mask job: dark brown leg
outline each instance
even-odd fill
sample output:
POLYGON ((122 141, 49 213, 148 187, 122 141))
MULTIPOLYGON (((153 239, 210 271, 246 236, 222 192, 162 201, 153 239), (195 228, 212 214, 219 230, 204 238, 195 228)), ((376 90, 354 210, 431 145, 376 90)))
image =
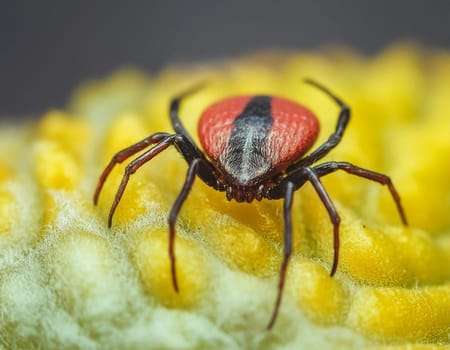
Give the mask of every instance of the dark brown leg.
POLYGON ((106 180, 115 165, 121 163, 133 155, 149 146, 149 145, 160 142, 162 140, 170 136, 170 134, 166 133, 156 133, 149 136, 133 145, 122 150, 114 155, 109 163, 106 167, 101 175, 97 184, 93 199, 95 205, 97 204, 99 195, 106 180))
POLYGON ((172 99, 170 105, 169 110, 172 126, 176 133, 185 137, 192 145, 198 153, 200 151, 195 144, 193 140, 187 131, 182 124, 179 117, 179 110, 181 102, 184 98, 195 93, 201 89, 206 85, 205 82, 200 82, 181 93, 177 96, 172 99))
POLYGON ((288 182, 285 187, 284 204, 283 210, 284 222, 284 255, 281 267, 279 281, 277 298, 276 301, 272 316, 268 325, 267 328, 269 330, 273 327, 278 315, 284 288, 288 264, 291 256, 292 250, 292 226, 291 211, 293 198, 293 194, 295 189, 294 183, 288 182))
POLYGON ((351 174, 371 180, 387 186, 393 198, 400 216, 403 224, 407 226, 408 224, 404 210, 401 204, 401 199, 390 178, 386 175, 362 168, 356 166, 350 163, 346 162, 328 162, 319 165, 313 168, 314 170, 320 177, 339 170, 343 170, 351 174))
POLYGON ((335 130, 329 137, 325 143, 324 143, 315 150, 305 157, 296 163, 288 167, 287 172, 291 173, 296 170, 301 168, 310 166, 318 160, 322 158, 332 150, 341 140, 344 132, 350 119, 350 108, 340 99, 328 89, 322 85, 310 79, 306 79, 305 82, 317 88, 326 94, 331 98, 339 105, 340 109, 338 120, 336 125, 335 130))
POLYGON ((307 175, 309 180, 315 189, 326 208, 330 217, 330 219, 333 225, 334 249, 334 256, 332 268, 330 273, 330 277, 334 275, 337 269, 339 256, 339 248, 340 244, 339 233, 340 217, 325 188, 321 182, 317 173, 316 175, 315 169, 305 168, 304 170, 307 175))
POLYGON ((113 215, 126 187, 130 176, 134 173, 143 165, 149 161, 155 156, 173 144, 175 139, 177 135, 171 135, 164 138, 156 145, 152 148, 141 155, 130 163, 126 168, 121 182, 117 192, 110 210, 108 218, 108 227, 111 227, 113 215))
POLYGON ((175 237, 175 223, 182 205, 186 199, 192 187, 196 174, 198 166, 202 159, 194 159, 189 166, 184 184, 179 194, 174 203, 170 212, 168 221, 169 223, 169 255, 171 262, 171 267, 172 281, 174 289, 177 293, 179 291, 177 279, 176 268, 176 258, 174 249, 175 237))

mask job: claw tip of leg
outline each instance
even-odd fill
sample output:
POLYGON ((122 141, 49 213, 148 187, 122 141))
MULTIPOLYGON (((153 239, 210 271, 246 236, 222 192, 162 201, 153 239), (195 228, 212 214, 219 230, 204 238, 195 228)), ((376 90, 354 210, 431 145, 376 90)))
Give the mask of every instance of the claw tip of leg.
POLYGON ((333 277, 335 275, 337 268, 337 266, 333 266, 330 272, 330 277, 333 277))

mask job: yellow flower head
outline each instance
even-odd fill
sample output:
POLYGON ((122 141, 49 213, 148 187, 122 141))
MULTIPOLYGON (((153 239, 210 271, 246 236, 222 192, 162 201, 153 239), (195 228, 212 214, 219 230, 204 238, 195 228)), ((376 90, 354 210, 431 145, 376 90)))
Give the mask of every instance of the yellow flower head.
POLYGON ((0 134, 0 348, 226 348, 291 349, 303 348, 358 349, 368 346, 379 349, 423 349, 445 347, 450 343, 450 98, 450 53, 436 52, 426 55, 414 47, 396 46, 371 59, 346 51, 319 53, 263 54, 205 66, 168 68, 153 78, 140 72, 123 70, 104 80, 81 86, 67 110, 47 112, 36 124, 18 126, 3 125, 0 134), (167 109, 171 98, 199 81, 207 81, 204 89, 184 100, 180 110, 181 119, 198 145, 197 124, 201 112, 212 103, 230 95, 270 94, 288 97, 315 112, 322 126, 316 146, 324 142, 334 129, 339 108, 326 96, 300 82, 307 76, 331 88, 351 106, 352 118, 340 145, 322 160, 347 161, 391 176, 400 194, 410 225, 404 228, 386 187, 341 172, 322 178, 342 219, 339 268, 333 279, 329 275, 333 257, 333 229, 327 212, 310 183, 295 192, 293 204, 293 254, 287 275, 286 288, 277 322, 271 331, 265 330, 275 301, 282 254, 283 230, 282 200, 245 203, 227 202, 225 195, 196 180, 176 222, 176 252, 179 293, 173 289, 168 247, 168 213, 184 181, 187 165, 173 147, 166 150, 132 175, 116 211, 111 229, 107 227, 108 214, 127 162, 115 167, 104 186, 96 208, 91 201, 99 175, 115 153, 155 132, 172 132, 167 109))

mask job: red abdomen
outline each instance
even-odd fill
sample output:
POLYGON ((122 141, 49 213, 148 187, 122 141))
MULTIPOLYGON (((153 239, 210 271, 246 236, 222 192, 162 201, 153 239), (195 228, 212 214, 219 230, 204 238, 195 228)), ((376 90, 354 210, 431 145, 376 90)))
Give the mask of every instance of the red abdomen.
POLYGON ((283 170, 288 164, 299 158, 310 149, 318 136, 319 124, 314 114, 306 108, 296 103, 280 97, 260 96, 238 96, 222 100, 208 107, 202 114, 198 126, 199 138, 204 150, 213 161, 233 178, 244 185, 262 177, 266 173, 283 170))
POLYGON ((297 160, 303 155, 312 147, 318 136, 320 128, 320 125, 315 115, 308 109, 301 105, 286 99, 278 97, 272 97, 272 114, 274 121, 273 125, 269 134, 269 148, 274 151, 273 158, 278 166, 282 167, 293 160, 297 160))

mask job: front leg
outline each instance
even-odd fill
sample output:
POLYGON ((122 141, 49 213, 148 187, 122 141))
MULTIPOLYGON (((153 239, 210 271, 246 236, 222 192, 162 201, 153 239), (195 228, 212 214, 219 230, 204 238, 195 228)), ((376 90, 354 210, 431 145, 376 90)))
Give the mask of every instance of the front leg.
POLYGON ((102 173, 98 181, 94 195, 93 200, 95 205, 97 204, 100 193, 106 180, 110 173, 113 169, 115 165, 119 164, 135 154, 153 144, 158 143, 174 135, 170 134, 161 132, 153 134, 138 142, 120 151, 114 155, 109 163, 105 168, 102 173))
POLYGON ((190 163, 184 184, 179 194, 174 203, 170 212, 168 221, 169 223, 169 255, 171 263, 171 267, 172 281, 174 289, 177 293, 179 291, 176 270, 176 259, 174 247, 175 239, 175 224, 180 210, 182 205, 186 199, 192 187, 199 166, 202 160, 197 158, 190 163))
POLYGON ((279 310, 283 293, 285 282, 287 269, 288 265, 292 252, 292 216, 291 211, 293 198, 293 194, 295 190, 294 183, 288 182, 284 187, 284 204, 283 208, 284 224, 284 252, 283 259, 280 271, 278 290, 277 298, 271 319, 267 327, 268 331, 272 328, 276 320, 279 310))
POLYGON ((328 212, 331 221, 333 225, 333 241, 334 253, 333 264, 331 269, 330 276, 334 275, 337 269, 339 256, 340 239, 339 234, 339 228, 341 219, 334 205, 325 188, 320 180, 319 176, 314 169, 310 168, 304 168, 304 172, 305 172, 309 180, 315 189, 321 200, 328 212))
POLYGON ((169 147, 169 146, 173 145, 178 135, 171 135, 161 140, 161 141, 153 147, 135 159, 130 163, 126 166, 125 171, 118 189, 116 193, 115 197, 108 216, 108 227, 111 227, 112 223, 112 219, 115 211, 121 199, 129 180, 130 176, 136 172, 139 168, 148 162, 152 159, 158 154, 169 147))
POLYGON ((292 183, 295 190, 301 187, 308 181, 311 183, 319 196, 322 202, 326 208, 333 226, 333 238, 334 253, 333 264, 331 269, 330 276, 334 275, 337 269, 339 256, 339 248, 340 244, 339 233, 340 217, 336 209, 320 179, 320 175, 316 172, 314 168, 304 167, 306 168, 297 169, 295 172, 280 180, 277 185, 266 193, 265 197, 269 199, 277 199, 282 198, 285 196, 287 184, 292 183))

